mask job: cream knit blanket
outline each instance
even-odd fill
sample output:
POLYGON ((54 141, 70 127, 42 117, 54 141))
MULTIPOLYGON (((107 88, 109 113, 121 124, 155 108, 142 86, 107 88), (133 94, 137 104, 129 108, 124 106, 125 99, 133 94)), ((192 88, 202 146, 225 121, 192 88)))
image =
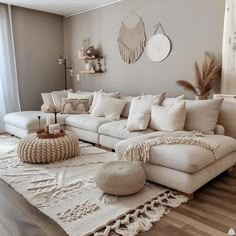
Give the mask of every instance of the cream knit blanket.
POLYGON ((169 133, 165 132, 161 132, 154 137, 148 137, 144 138, 136 143, 131 144, 123 155, 121 159, 123 160, 136 161, 141 161, 146 162, 150 160, 151 159, 150 152, 151 147, 154 146, 165 144, 169 145, 174 144, 181 144, 194 145, 202 147, 207 149, 213 152, 215 159, 216 155, 215 151, 218 147, 220 145, 211 140, 201 133, 193 131, 191 132, 183 131, 179 131, 177 132, 171 132, 169 133))

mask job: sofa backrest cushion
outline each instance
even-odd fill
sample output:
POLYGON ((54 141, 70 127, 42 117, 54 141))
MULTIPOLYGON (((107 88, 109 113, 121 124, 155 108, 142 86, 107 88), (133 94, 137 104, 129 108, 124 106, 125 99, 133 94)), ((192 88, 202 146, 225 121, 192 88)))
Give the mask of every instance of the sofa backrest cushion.
POLYGON ((73 92, 73 91, 71 88, 70 90, 54 91, 52 93, 52 100, 53 100, 56 111, 59 112, 61 111, 62 102, 62 98, 67 98, 68 91, 69 92, 73 92))
POLYGON ((95 91, 94 94, 92 103, 90 109, 89 108, 89 113, 93 113, 92 112, 96 105, 98 100, 99 95, 102 94, 106 96, 112 97, 115 98, 120 98, 120 92, 116 92, 108 93, 102 92, 101 90, 99 91, 95 91))
POLYGON ((121 114, 122 117, 127 118, 128 118, 131 104, 132 100, 134 97, 135 96, 126 96, 122 95, 121 97, 120 95, 120 100, 122 100, 126 102, 126 103, 123 110, 121 114))
POLYGON ((164 131, 168 132, 181 131, 184 129, 186 117, 186 112, 185 101, 177 101, 177 102, 170 106, 164 107, 166 106, 152 105, 151 112, 151 120, 149 126, 151 128, 155 130, 164 131))
POLYGON ((176 101, 183 100, 185 99, 185 95, 181 95, 179 96, 174 98, 170 97, 165 97, 165 99, 163 101, 161 105, 164 106, 172 106, 176 101))
POLYGON ((103 93, 100 93, 98 97, 98 99, 94 109, 92 111, 91 115, 97 117, 104 117, 113 119, 118 120, 120 119, 120 116, 123 110, 126 103, 124 100, 122 100, 104 95, 103 93))
POLYGON ((210 135, 214 134, 214 130, 216 126, 220 109, 223 99, 214 99, 210 100, 186 100, 186 107, 187 113, 185 125, 185 130, 189 131, 193 131, 193 130, 201 132, 205 134, 210 134, 210 135))

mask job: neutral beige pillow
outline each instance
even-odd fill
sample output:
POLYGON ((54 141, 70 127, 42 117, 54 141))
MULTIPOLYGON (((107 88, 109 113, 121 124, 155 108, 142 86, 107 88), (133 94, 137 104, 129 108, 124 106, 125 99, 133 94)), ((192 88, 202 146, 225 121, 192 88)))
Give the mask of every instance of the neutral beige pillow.
POLYGON ((121 115, 123 117, 128 118, 131 104, 132 100, 134 97, 135 96, 126 96, 122 95, 124 96, 120 96, 120 99, 125 101, 126 103, 121 115))
POLYGON ((158 95, 142 95, 141 97, 133 98, 131 105, 129 114, 127 122, 127 126, 126 126, 129 131, 143 130, 147 129, 148 126, 150 121, 151 113, 151 107, 153 103, 159 105, 163 99, 165 95, 165 93, 158 95))
POLYGON ((171 106, 166 107, 157 105, 153 105, 151 109, 151 119, 149 127, 155 130, 171 132, 184 130, 186 115, 185 101, 180 101, 175 103, 171 106))
POLYGON ((162 102, 161 105, 164 106, 169 106, 173 105, 176 101, 183 100, 185 99, 185 95, 181 95, 179 96, 174 98, 170 97, 166 97, 162 102))
POLYGON ((90 107, 89 113, 93 113, 92 112, 96 105, 98 100, 99 95, 102 94, 106 96, 112 97, 115 98, 120 98, 120 93, 118 92, 107 93, 103 92, 100 90, 98 91, 96 91, 94 92, 93 101, 90 107))
POLYGON ((89 107, 89 100, 87 99, 76 99, 62 98, 62 102, 61 111, 62 114, 84 114, 88 113, 89 107))
POLYGON ((96 105, 91 114, 92 116, 99 117, 105 117, 117 120, 119 120, 123 109, 126 103, 125 101, 111 97, 105 95, 101 93, 98 98, 96 105))
POLYGON ((73 91, 71 88, 70 90, 54 91, 52 93, 52 97, 54 104, 55 107, 57 112, 60 112, 61 111, 62 99, 63 98, 67 98, 67 96, 68 92, 72 92, 73 91))
POLYGON ((162 102, 165 98, 166 93, 164 93, 166 92, 162 93, 158 95, 148 95, 142 94, 141 96, 141 100, 149 101, 150 104, 153 104, 156 100, 160 100, 159 101, 161 104, 162 102))
POLYGON ((41 112, 46 113, 52 113, 56 111, 55 106, 51 104, 43 104, 41 107, 41 112))
MULTIPOLYGON (((91 106, 93 99, 94 94, 96 91, 92 92, 84 91, 78 91, 75 93, 82 95, 86 95, 91 96, 89 102, 90 102, 90 106, 91 106), (92 100, 91 98, 92 96, 92 100)), ((97 90, 97 92, 102 92, 105 90, 101 89, 99 90, 97 90)))
POLYGON ((215 99, 211 100, 186 100, 186 107, 187 113, 185 125, 185 129, 188 131, 192 131, 193 130, 201 132, 205 134, 214 134, 214 130, 216 126, 220 109, 223 99, 215 99))
POLYGON ((72 99, 88 99, 89 101, 89 105, 91 105, 93 98, 93 93, 89 94, 77 93, 68 92, 67 97, 67 98, 72 99))
POLYGON ((54 106, 54 103, 52 97, 52 93, 41 93, 42 99, 43 100, 43 104, 48 104, 46 105, 54 106))

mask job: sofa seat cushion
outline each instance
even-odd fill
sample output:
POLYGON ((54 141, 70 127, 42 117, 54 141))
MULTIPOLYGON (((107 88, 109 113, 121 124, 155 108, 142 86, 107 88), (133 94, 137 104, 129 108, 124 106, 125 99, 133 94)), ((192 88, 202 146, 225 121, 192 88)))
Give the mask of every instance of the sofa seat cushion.
MULTIPOLYGON (((196 172, 204 168, 217 160, 223 158, 227 155, 236 150, 236 140, 232 138, 227 136, 215 135, 207 135, 207 139, 208 138, 214 141, 219 145, 216 151, 216 159, 213 153, 209 150, 199 146, 194 145, 178 144, 151 146, 151 159, 149 163, 162 166, 191 174, 196 172)), ((115 148, 119 158, 120 158, 127 149, 130 144, 140 141, 144 137, 137 137, 128 140, 124 140, 118 143, 115 148)), ((145 136, 150 136, 154 137, 156 132, 145 136)))
POLYGON ((101 117, 94 117, 89 114, 81 114, 79 115, 70 116, 65 120, 66 125, 72 126, 78 128, 85 130, 86 130, 97 133, 100 126, 106 123, 113 122, 114 120, 109 118, 101 117))
POLYGON ((138 131, 129 131, 126 127, 127 123, 127 119, 123 119, 123 120, 113 122, 102 125, 99 129, 99 133, 105 135, 119 139, 123 140, 126 139, 130 138, 135 137, 153 132, 155 131, 151 129, 149 129, 138 131))
MULTIPOLYGON (((38 116, 42 117, 41 118, 41 128, 43 128, 45 126, 46 122, 46 117, 49 115, 51 115, 52 124, 54 120, 54 114, 50 113, 45 113, 38 111, 24 111, 22 112, 16 112, 8 114, 4 117, 4 121, 7 125, 8 124, 24 129, 29 130, 37 130, 39 127, 38 116)), ((64 125, 65 123, 65 118, 68 117, 68 114, 57 114, 57 120, 60 125, 64 125)))

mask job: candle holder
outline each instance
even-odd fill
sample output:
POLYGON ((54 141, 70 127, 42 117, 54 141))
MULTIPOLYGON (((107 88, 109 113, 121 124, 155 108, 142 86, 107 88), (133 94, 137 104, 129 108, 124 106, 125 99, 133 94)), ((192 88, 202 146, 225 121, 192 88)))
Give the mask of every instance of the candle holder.
POLYGON ((39 128, 40 131, 41 129, 41 116, 38 116, 39 128))

